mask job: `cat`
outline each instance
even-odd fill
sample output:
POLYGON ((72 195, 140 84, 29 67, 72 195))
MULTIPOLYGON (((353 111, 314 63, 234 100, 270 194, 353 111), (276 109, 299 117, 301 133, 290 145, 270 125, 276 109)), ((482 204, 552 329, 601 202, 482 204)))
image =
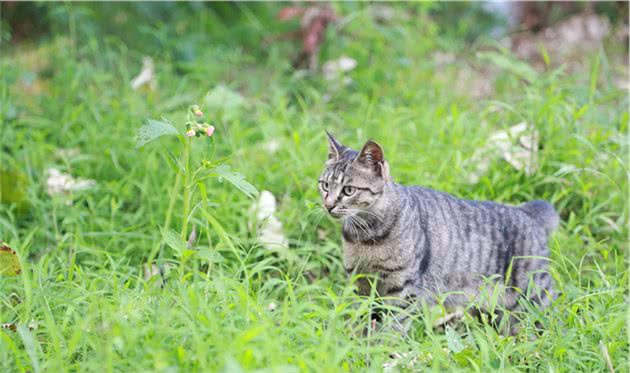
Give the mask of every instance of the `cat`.
POLYGON ((483 285, 494 276, 496 284, 505 284, 499 304, 507 310, 517 310, 520 299, 528 300, 542 308, 547 307, 554 298, 552 279, 547 270, 549 252, 546 241, 559 224, 559 217, 552 205, 542 200, 531 201, 516 207, 494 202, 464 200, 445 193, 418 186, 404 186, 393 182, 382 147, 370 139, 358 152, 340 143, 328 131, 329 155, 319 181, 319 189, 325 210, 333 217, 342 220, 343 264, 347 274, 366 274, 357 280, 358 294, 369 295, 371 290, 370 277, 375 278, 377 295, 388 303, 403 308, 423 302, 433 306, 442 294, 444 307, 455 308, 465 306, 481 295, 483 285))

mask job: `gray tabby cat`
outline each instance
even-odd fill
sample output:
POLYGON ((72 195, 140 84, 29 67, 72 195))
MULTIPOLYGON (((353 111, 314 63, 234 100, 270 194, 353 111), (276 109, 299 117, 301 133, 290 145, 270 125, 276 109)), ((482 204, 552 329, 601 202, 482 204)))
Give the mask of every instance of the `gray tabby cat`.
MULTIPOLYGON (((329 141, 329 158, 319 180, 319 188, 325 208, 331 216, 343 220, 343 261, 346 272, 372 275, 377 278, 376 289, 379 296, 388 299, 389 303, 402 307, 423 302, 434 304, 438 296, 447 293, 444 305, 450 307, 464 306, 479 296, 485 279, 495 276, 495 284, 505 284, 500 305, 510 310, 517 308, 519 296, 544 307, 553 299, 552 279, 546 270, 548 254, 547 239, 559 223, 559 218, 553 207, 545 201, 532 201, 519 206, 510 206, 493 202, 462 200, 448 194, 416 186, 407 187, 393 182, 381 147, 370 139, 359 153, 341 144, 327 132, 329 141)), ((372 286, 364 276, 357 281, 359 294, 368 295, 372 286)))

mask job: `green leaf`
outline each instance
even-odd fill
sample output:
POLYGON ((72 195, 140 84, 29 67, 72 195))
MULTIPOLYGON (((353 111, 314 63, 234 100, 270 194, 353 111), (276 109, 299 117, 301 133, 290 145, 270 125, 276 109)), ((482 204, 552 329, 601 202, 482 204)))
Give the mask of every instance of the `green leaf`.
POLYGON ((174 250, 181 255, 183 253, 187 250, 187 246, 185 242, 181 239, 180 235, 171 229, 163 233, 163 240, 170 248, 174 250))
POLYGON ((236 256, 243 267, 246 266, 245 265, 236 247, 223 227, 212 215, 202 208, 201 211, 204 216, 210 223, 217 233, 222 242, 230 248, 236 256))
POLYGON ((5 244, 0 242, 0 275, 9 276, 18 276, 21 272, 21 266, 18 258, 15 251, 5 244))
POLYGON ((216 251, 210 249, 210 248, 206 248, 204 249, 200 249, 197 253, 197 257, 201 259, 203 259, 211 263, 221 263, 225 260, 224 259, 222 255, 216 251))
POLYGON ((494 52, 481 52, 476 55, 481 60, 490 62, 501 68, 518 76, 526 80, 531 83, 538 79, 538 72, 525 62, 511 57, 507 55, 494 52))
POLYGON ((186 249, 182 252, 181 256, 181 260, 184 261, 193 256, 197 253, 197 251, 188 249, 186 249))
POLYGON ((446 326, 445 331, 446 336, 447 340, 447 345, 448 349, 454 353, 457 353, 465 349, 465 347, 458 333, 454 329, 449 326, 446 326))
POLYGON ((165 120, 160 121, 149 119, 145 125, 139 128, 137 133, 136 140, 136 147, 140 147, 162 136, 168 135, 170 136, 174 135, 178 135, 178 131, 176 129, 172 124, 165 120))
POLYGON ((185 172, 185 169, 181 164, 177 158, 170 150, 170 149, 166 148, 165 157, 166 160, 175 172, 185 172))
POLYGON ((39 344, 37 340, 33 336, 26 325, 21 325, 17 327, 17 331, 21 338, 25 349, 31 361, 31 364, 35 373, 40 372, 40 367, 38 357, 39 348, 39 344))
POLYGON ((21 214, 27 211, 29 205, 28 204, 26 192, 28 188, 28 180, 24 172, 15 168, 8 168, 4 167, 0 167, 0 203, 15 204, 17 208, 17 212, 21 214))
POLYGON ((228 181, 235 186, 250 198, 254 198, 258 193, 257 189, 253 185, 246 181, 243 175, 237 172, 231 171, 230 167, 226 165, 220 165, 213 170, 219 177, 228 181))

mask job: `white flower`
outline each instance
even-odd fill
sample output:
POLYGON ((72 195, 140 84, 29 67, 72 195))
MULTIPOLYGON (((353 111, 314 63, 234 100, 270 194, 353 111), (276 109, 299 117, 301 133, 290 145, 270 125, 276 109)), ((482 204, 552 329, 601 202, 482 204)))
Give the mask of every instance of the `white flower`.
POLYGON ((347 56, 343 56, 336 60, 330 60, 325 63, 322 68, 323 73, 325 80, 333 80, 337 79, 345 72, 353 70, 357 65, 357 61, 347 56))
POLYGON ((282 224, 278 218, 274 215, 276 211, 276 200, 271 192, 263 190, 260 194, 258 199, 250 208, 250 212, 255 214, 256 221, 259 223, 258 240, 262 245, 269 249, 280 248, 288 248, 288 240, 284 234, 282 224))
POLYGON ((96 181, 89 179, 76 179, 68 174, 62 173, 58 170, 54 168, 49 168, 47 172, 48 177, 46 182, 48 194, 52 196, 54 195, 67 194, 73 192, 92 188, 96 185, 96 181))
POLYGON ((151 57, 145 56, 143 59, 143 65, 141 70, 139 74, 131 81, 131 85, 134 90, 138 89, 142 86, 148 84, 151 90, 155 90, 157 87, 157 82, 155 78, 154 69, 154 63, 151 57))

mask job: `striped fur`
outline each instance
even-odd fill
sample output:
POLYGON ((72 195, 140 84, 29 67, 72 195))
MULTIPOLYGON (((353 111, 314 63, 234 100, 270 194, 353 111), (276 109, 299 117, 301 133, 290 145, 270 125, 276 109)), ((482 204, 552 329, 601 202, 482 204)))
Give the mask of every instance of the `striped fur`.
MULTIPOLYGON (((532 201, 519 206, 511 206, 493 202, 462 200, 448 194, 417 186, 407 187, 392 182, 382 149, 370 140, 360 152, 349 149, 329 135, 330 155, 320 179, 319 188, 325 206, 331 215, 343 221, 343 259, 346 272, 374 275, 377 279, 377 292, 391 303, 401 306, 418 301, 434 303, 437 296, 451 293, 444 300, 446 306, 459 306, 467 304, 480 296, 485 279, 495 276, 495 283, 506 285, 500 304, 508 309, 514 309, 522 296, 544 307, 553 299, 552 279, 547 270, 548 247, 546 241, 558 224, 558 216, 552 206, 544 201, 532 201)), ((371 285, 363 278, 358 284, 360 294, 369 295, 371 285)))

